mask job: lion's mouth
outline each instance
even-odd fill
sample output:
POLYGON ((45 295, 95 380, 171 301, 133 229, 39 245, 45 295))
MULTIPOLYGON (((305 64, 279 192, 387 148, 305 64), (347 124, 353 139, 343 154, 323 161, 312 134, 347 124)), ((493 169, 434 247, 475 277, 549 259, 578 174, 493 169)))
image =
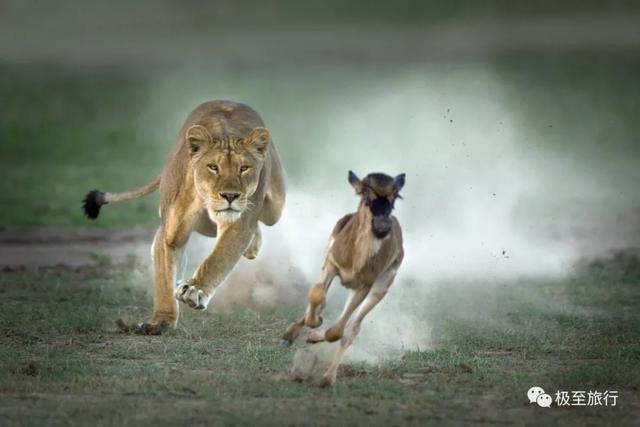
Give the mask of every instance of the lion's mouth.
POLYGON ((228 207, 224 209, 216 210, 217 213, 231 213, 231 212, 235 213, 239 213, 240 211, 240 209, 235 208, 231 206, 228 207))
POLYGON ((213 211, 214 216, 211 218, 214 222, 217 220, 222 220, 228 222, 235 222, 240 218, 242 214, 241 210, 233 207, 226 207, 228 208, 213 211))

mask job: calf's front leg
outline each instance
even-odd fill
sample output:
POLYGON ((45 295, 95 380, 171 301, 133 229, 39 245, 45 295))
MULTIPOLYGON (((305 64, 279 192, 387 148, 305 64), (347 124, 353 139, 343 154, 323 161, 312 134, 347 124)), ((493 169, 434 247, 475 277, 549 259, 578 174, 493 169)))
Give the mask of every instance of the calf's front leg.
POLYGON ((356 290, 351 291, 344 308, 343 311, 337 321, 328 330, 315 330, 310 333, 307 342, 312 343, 316 343, 324 341, 334 342, 342 338, 347 323, 353 313, 364 300, 370 291, 370 288, 361 288, 356 290))
POLYGON ((394 280, 397 268, 392 267, 375 280, 366 298, 362 303, 352 318, 348 321, 343 335, 340 340, 340 345, 331 363, 319 383, 319 387, 328 387, 335 383, 338 367, 341 362, 346 350, 353 342, 360 330, 361 323, 365 316, 383 299, 394 280))
POLYGON ((326 302, 326 294, 333 280, 337 274, 337 269, 328 262, 325 262, 322 272, 320 281, 310 288, 308 295, 308 305, 303 316, 291 323, 283 335, 281 343, 284 346, 289 346, 298 337, 301 330, 304 326, 315 327, 319 326, 322 322, 320 314, 326 302))

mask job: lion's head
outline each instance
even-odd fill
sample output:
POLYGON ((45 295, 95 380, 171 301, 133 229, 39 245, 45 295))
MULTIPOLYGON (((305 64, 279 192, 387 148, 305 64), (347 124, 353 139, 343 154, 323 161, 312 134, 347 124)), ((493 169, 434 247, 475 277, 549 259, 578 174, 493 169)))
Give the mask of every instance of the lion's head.
POLYGON ((240 218, 242 212, 248 209, 252 209, 250 198, 259 186, 260 180, 260 174, 264 164, 266 152, 270 141, 270 135, 267 129, 260 127, 255 128, 243 137, 234 137, 228 136, 219 139, 213 138, 204 126, 194 125, 187 130, 186 137, 190 153, 196 191, 205 204, 212 220, 234 221, 240 218))

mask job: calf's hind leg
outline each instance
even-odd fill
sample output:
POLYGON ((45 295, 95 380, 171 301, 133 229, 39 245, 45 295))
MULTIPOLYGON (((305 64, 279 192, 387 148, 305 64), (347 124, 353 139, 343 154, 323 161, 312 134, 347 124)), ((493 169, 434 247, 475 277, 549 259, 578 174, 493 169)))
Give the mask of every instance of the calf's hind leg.
POLYGON ((332 281, 338 273, 334 266, 325 263, 322 273, 320 281, 310 288, 308 295, 308 304, 305 315, 291 323, 282 337, 282 345, 287 346, 291 344, 298 337, 302 327, 306 325, 313 328, 320 326, 322 319, 319 315, 324 307, 326 300, 326 293, 332 281))

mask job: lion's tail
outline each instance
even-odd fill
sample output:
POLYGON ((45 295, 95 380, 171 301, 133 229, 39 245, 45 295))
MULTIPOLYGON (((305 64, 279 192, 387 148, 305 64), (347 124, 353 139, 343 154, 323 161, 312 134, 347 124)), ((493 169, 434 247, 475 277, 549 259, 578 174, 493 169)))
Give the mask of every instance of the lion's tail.
POLYGON ((160 175, 148 183, 141 187, 127 192, 115 193, 104 192, 97 190, 90 191, 85 197, 83 201, 83 209, 87 217, 91 219, 96 219, 100 213, 100 209, 103 205, 114 202, 133 199, 144 196, 158 189, 160 182, 160 175))

